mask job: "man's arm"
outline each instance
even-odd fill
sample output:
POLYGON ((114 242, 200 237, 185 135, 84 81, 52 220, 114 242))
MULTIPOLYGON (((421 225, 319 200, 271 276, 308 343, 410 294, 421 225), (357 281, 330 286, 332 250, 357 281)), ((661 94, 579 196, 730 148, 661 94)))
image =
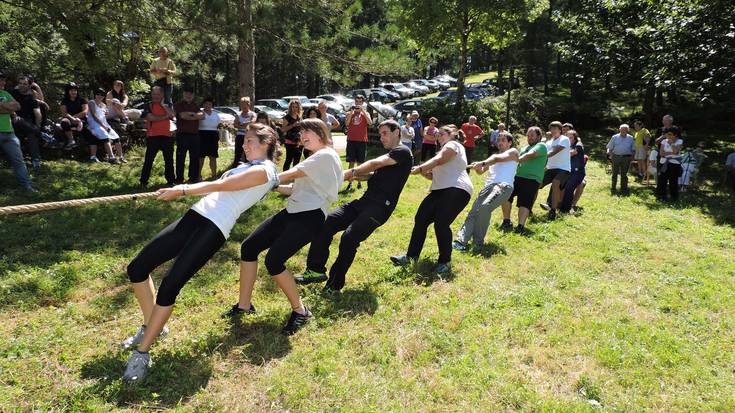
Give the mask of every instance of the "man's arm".
POLYGON ((11 113, 20 110, 20 105, 17 101, 13 100, 9 101, 0 103, 0 113, 11 113))
POLYGON ((398 162, 387 154, 384 155, 361 164, 357 168, 348 169, 343 172, 344 178, 346 180, 358 179, 363 176, 367 175, 383 167, 395 165, 398 162))
POLYGON ((518 158, 518 163, 523 163, 531 160, 536 158, 540 155, 538 150, 536 149, 532 149, 532 150, 522 155, 518 158))
POLYGON ((563 146, 559 145, 557 146, 553 146, 551 151, 549 153, 548 151, 547 157, 552 157, 563 150, 564 148, 563 146))
POLYGON ((370 115, 366 110, 361 108, 361 113, 365 116, 368 127, 369 126, 372 124, 372 119, 370 115))
POLYGON ((36 125, 40 127, 42 123, 42 114, 39 107, 37 107, 33 109, 33 111, 36 125))

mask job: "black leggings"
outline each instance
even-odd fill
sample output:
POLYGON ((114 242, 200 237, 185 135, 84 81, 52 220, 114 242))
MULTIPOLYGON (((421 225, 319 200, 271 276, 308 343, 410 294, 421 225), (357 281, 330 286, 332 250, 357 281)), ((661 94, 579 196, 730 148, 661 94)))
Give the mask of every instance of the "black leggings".
POLYGON ((246 162, 247 160, 244 154, 243 146, 245 139, 245 135, 237 134, 235 140, 235 146, 234 150, 235 150, 234 158, 232 166, 233 168, 237 166, 240 162, 246 162))
POLYGON ((153 270, 165 262, 175 258, 174 262, 161 282, 156 299, 156 304, 163 306, 173 305, 179 292, 192 276, 209 261, 225 242, 225 237, 219 229, 213 222, 190 209, 183 217, 166 227, 143 248, 127 267, 128 276, 132 283, 138 283, 146 281, 153 270))
POLYGON ((299 145, 286 143, 285 145, 286 149, 286 153, 283 170, 285 171, 289 169, 290 167, 298 164, 300 160, 303 148, 299 145))
POLYGON ((339 245, 339 253, 330 270, 327 285, 330 289, 339 290, 344 287, 346 274, 354 260, 358 248, 361 242, 368 238, 376 229, 386 222, 392 212, 383 202, 372 201, 363 199, 358 199, 336 209, 329 214, 322 229, 314 239, 310 247, 307 259, 307 268, 321 273, 326 273, 326 265, 329 255, 329 247, 334 236, 338 231, 343 231, 339 245))
MULTIPOLYGON (((675 201, 678 200, 679 194, 679 184, 678 180, 682 173, 682 168, 680 164, 670 163, 666 164, 666 171, 659 174, 657 185, 657 196, 661 199, 667 199, 667 187, 671 200, 675 201)), ((659 171, 665 165, 659 164, 659 171)))
POLYGON ((459 188, 454 187, 432 191, 422 202, 415 216, 415 222, 406 256, 418 259, 425 241, 428 226, 433 223, 438 244, 439 254, 438 263, 447 263, 451 261, 452 243, 452 233, 450 225, 469 202, 471 194, 459 188))
POLYGON ((320 232, 325 220, 325 216, 322 210, 318 209, 295 213, 289 213, 284 209, 269 218, 256 228, 243 242, 241 246, 241 260, 247 262, 255 262, 262 251, 268 249, 265 259, 265 265, 268 272, 271 276, 279 275, 286 270, 285 264, 288 259, 297 253, 300 249, 311 241, 315 234, 320 232))

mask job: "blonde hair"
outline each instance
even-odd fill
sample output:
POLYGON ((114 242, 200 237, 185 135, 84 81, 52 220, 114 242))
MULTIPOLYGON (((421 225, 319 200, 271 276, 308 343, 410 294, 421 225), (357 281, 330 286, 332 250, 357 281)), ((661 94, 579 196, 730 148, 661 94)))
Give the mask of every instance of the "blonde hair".
POLYGON ((294 107, 296 111, 299 118, 302 117, 303 113, 303 109, 300 101, 296 99, 292 99, 289 103, 288 108, 288 113, 289 115, 293 115, 293 110, 292 110, 294 107))

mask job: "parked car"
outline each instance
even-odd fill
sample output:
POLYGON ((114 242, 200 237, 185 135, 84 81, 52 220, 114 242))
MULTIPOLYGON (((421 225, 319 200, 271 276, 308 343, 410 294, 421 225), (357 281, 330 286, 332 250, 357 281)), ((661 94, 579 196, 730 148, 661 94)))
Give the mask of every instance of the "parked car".
POLYGON ((234 125, 234 121, 236 117, 236 116, 229 113, 225 111, 219 110, 217 108, 213 108, 213 112, 217 112, 220 114, 220 118, 222 122, 223 123, 231 126, 234 125))
POLYGON ((371 91, 378 92, 385 94, 388 98, 388 102, 398 101, 401 97, 399 93, 392 91, 389 90, 382 87, 377 87, 379 88, 374 88, 370 89, 371 91))
POLYGON ((218 106, 213 108, 216 111, 232 115, 234 117, 236 117, 240 115, 240 111, 238 107, 234 106, 218 106))
POLYGON ((301 104, 304 111, 307 109, 311 107, 316 107, 317 105, 316 103, 312 103, 309 99, 308 97, 300 95, 295 95, 291 96, 285 96, 281 98, 289 103, 292 100, 298 100, 301 104))
POLYGON ((289 102, 282 99, 275 98, 277 99, 260 99, 255 101, 255 105, 260 105, 267 106, 274 109, 278 110, 287 111, 289 102))
POLYGON ((336 103, 321 99, 317 98, 313 98, 315 99, 310 99, 310 102, 318 106, 319 103, 323 100, 327 106, 327 112, 333 115, 334 116, 336 116, 341 113, 344 112, 342 105, 336 103))
POLYGON ((429 89, 428 87, 419 85, 413 82, 404 82, 403 85, 408 88, 410 88, 416 90, 418 95, 421 96, 425 95, 429 93, 429 89))
MULTIPOLYGON (((482 94, 475 90, 471 90, 465 89, 464 94, 465 99, 470 100, 479 100, 483 98, 482 94)), ((441 91, 438 97, 446 100, 452 100, 456 99, 457 91, 455 90, 449 90, 445 91, 441 91)))
POLYGON ((263 112, 267 114, 270 121, 274 123, 276 126, 280 126, 282 123, 282 118, 285 116, 286 112, 281 110, 271 108, 271 107, 260 105, 253 106, 253 110, 256 114, 259 113, 263 113, 263 112))
POLYGON ((435 80, 448 83, 450 86, 456 86, 457 82, 457 79, 451 76, 447 75, 439 75, 433 78, 435 80))
POLYGON ((428 88, 430 92, 434 92, 438 90, 438 88, 431 84, 426 80, 422 79, 412 79, 411 82, 415 83, 421 86, 427 87, 428 88))
POLYGON ((325 95, 320 95, 315 98, 323 99, 327 101, 337 103, 341 105, 344 111, 348 111, 354 104, 354 100, 341 94, 323 94, 325 95))
POLYGON ((387 104, 381 102, 375 101, 369 101, 367 107, 367 109, 371 116, 373 120, 373 126, 377 127, 380 123, 391 118, 396 118, 398 111, 393 107, 387 104))
POLYGON ((447 83, 436 80, 431 79, 433 80, 427 80, 427 84, 428 83, 435 86, 438 90, 445 90, 449 88, 451 84, 447 83))
POLYGON ((407 88, 399 83, 385 83, 380 85, 390 91, 393 91, 399 94, 402 99, 410 98, 416 95, 416 91, 412 89, 407 88))

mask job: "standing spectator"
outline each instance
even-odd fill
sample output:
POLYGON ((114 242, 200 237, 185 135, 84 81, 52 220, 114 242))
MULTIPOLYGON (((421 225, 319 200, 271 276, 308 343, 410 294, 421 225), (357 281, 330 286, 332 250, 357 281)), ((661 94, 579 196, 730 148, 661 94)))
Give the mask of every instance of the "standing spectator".
POLYGON ((667 114, 662 117, 662 127, 658 128, 655 135, 656 141, 655 141, 657 146, 660 145, 661 141, 666 138, 664 136, 667 130, 673 126, 674 126, 674 119, 672 115, 667 114))
POLYGON ((424 134, 423 133, 424 125, 420 118, 418 111, 412 111, 410 117, 411 121, 411 125, 414 130, 414 136, 413 153, 414 159, 418 159, 421 153, 424 134))
POLYGON ((463 124, 461 127, 461 129, 464 135, 464 140, 463 144, 465 149, 468 162, 472 162, 475 146, 475 140, 483 135, 483 131, 481 127, 477 123, 477 117, 473 115, 469 117, 468 122, 463 124))
POLYGON ((339 253, 329 272, 329 277, 325 290, 338 291, 344 287, 346 274, 354 260, 359 244, 388 220, 396 206, 401 192, 408 178, 413 162, 410 149, 400 144, 398 123, 392 119, 381 123, 379 127, 380 139, 382 146, 390 152, 369 161, 359 167, 344 171, 344 179, 354 180, 369 177, 366 191, 360 199, 354 200, 335 209, 327 216, 324 226, 312 242, 307 259, 307 271, 300 277, 296 278, 297 283, 304 284, 326 280, 326 266, 329 255, 329 246, 335 234, 340 231, 344 231, 339 244, 339 253))
MULTIPOLYGON (((88 107, 88 102, 83 98, 79 94, 78 86, 73 82, 66 85, 64 95, 60 103, 60 111, 61 115, 60 124, 63 131, 67 139, 67 147, 71 147, 75 146, 74 132, 81 132, 87 119, 88 107)), ((95 161, 96 157, 96 142, 92 141, 90 144, 90 160, 95 161)))
POLYGON ((442 147, 438 154, 430 160, 412 168, 411 174, 421 174, 432 181, 430 192, 421 203, 416 213, 414 225, 406 255, 389 257, 394 265, 404 265, 417 261, 423 248, 428 227, 433 223, 439 250, 439 259, 433 271, 439 274, 445 274, 451 271, 452 237, 451 224, 468 203, 473 191, 472 183, 467 173, 467 160, 463 145, 456 141, 457 128, 453 125, 447 125, 440 128, 439 142, 442 147))
POLYGON ((177 185, 184 183, 184 170, 187 153, 189 154, 189 160, 188 177, 189 183, 196 183, 200 181, 200 171, 201 167, 200 156, 200 148, 201 144, 199 134, 199 121, 204 118, 204 113, 200 110, 199 106, 194 100, 194 92, 193 87, 187 85, 183 87, 183 99, 174 105, 177 129, 176 134, 176 154, 175 177, 177 185))
POLYGON ((264 125, 268 126, 274 129, 275 130, 271 121, 267 113, 265 112, 261 112, 257 114, 255 122, 264 125))
POLYGON ((488 156, 496 152, 497 152, 497 139, 500 133, 506 132, 506 125, 502 122, 498 124, 498 129, 491 132, 488 142, 488 156))
POLYGON ((525 225, 535 200, 541 183, 544 177, 544 171, 547 161, 547 146, 541 141, 542 133, 540 127, 534 126, 527 129, 527 145, 519 153, 519 165, 514 179, 513 190, 508 201, 502 204, 502 209, 504 218, 500 228, 507 231, 513 228, 511 220, 511 210, 513 199, 517 196, 518 218, 518 225, 515 231, 521 234, 525 233, 525 225))
POLYGON ((340 124, 338 120, 331 114, 327 112, 328 107, 325 100, 321 99, 318 105, 319 117, 327 126, 329 130, 329 137, 330 145, 332 145, 332 141, 331 136, 333 130, 339 130, 340 124))
POLYGON ((240 114, 235 118, 234 127, 237 129, 235 141, 235 153, 233 162, 231 168, 236 168, 240 163, 247 160, 242 158, 244 153, 243 146, 248 124, 255 121, 257 115, 251 109, 251 104, 250 97, 245 96, 240 98, 239 103, 240 114))
POLYGON ((0 72, 0 145, 12 167, 17 180, 21 187, 30 192, 37 192, 32 186, 31 180, 24 162, 19 140, 14 133, 11 117, 12 113, 20 110, 21 106, 5 88, 7 77, 3 72, 0 72))
POLYGON ((679 194, 679 187, 678 178, 682 175, 681 159, 680 152, 684 142, 680 138, 680 129, 676 126, 672 126, 664 131, 663 139, 660 146, 661 150, 659 154, 660 157, 659 176, 657 183, 657 198, 662 201, 668 200, 667 191, 668 186, 668 194, 672 201, 677 201, 679 194))
POLYGON ((735 193, 735 152, 731 152, 727 157, 725 165, 726 167, 726 177, 729 181, 732 189, 735 193))
POLYGON ((621 174, 621 191, 624 195, 628 193, 628 179, 627 175, 633 155, 635 151, 635 143, 634 139, 629 133, 629 126, 626 124, 621 124, 619 130, 619 134, 613 135, 607 145, 607 152, 608 156, 612 156, 612 179, 611 194, 616 192, 618 175, 621 174))
POLYGON ((284 171, 288 170, 293 166, 298 164, 301 158, 302 150, 299 136, 301 129, 301 123, 303 112, 301 103, 296 99, 289 101, 288 112, 283 118, 284 124, 280 130, 286 134, 285 139, 286 154, 284 164, 284 171))
MULTIPOLYGON (((355 98, 355 104, 347 115, 345 120, 347 127, 347 136, 346 159, 348 163, 349 170, 365 162, 368 138, 368 128, 372 123, 372 119, 370 115, 365 109, 365 95, 357 95, 355 98)), ((346 190, 351 190, 352 180, 347 185, 346 190)), ((358 181, 357 188, 362 189, 361 182, 358 181)))
POLYGON ((108 107, 108 114, 107 116, 108 120, 112 120, 119 121, 125 124, 129 123, 129 119, 127 114, 125 111, 129 101, 128 95, 125 91, 124 84, 121 80, 114 80, 112 89, 106 94, 106 103, 108 107))
POLYGON ((424 133, 423 138, 421 149, 421 163, 435 156, 437 148, 437 139, 439 132, 437 125, 438 123, 438 119, 432 116, 429 120, 429 125, 424 129, 424 133))
POLYGON ((400 127, 400 143, 407 147, 411 150, 413 146, 415 135, 415 131, 412 125, 412 120, 410 116, 407 116, 406 120, 400 127))
POLYGON ((579 188, 580 190, 579 197, 581 197, 581 192, 585 183, 586 172, 585 165, 585 158, 584 147, 575 129, 570 129, 567 134, 571 141, 570 160, 571 169, 570 176, 565 185, 563 197, 560 208, 560 211, 564 213, 573 213, 577 202, 579 198, 575 196, 579 188))
POLYGON ((573 124, 567 122, 562 125, 562 134, 565 136, 569 137, 568 132, 574 129, 573 124))
POLYGON ((570 153, 571 145, 568 137, 562 134, 563 125, 558 121, 550 122, 549 129, 552 136, 552 140, 546 142, 548 157, 546 168, 541 187, 551 184, 551 196, 552 200, 548 214, 548 220, 555 220, 557 212, 563 196, 563 190, 571 172, 570 153))
POLYGON ((147 131, 146 148, 143 167, 141 172, 140 185, 145 188, 148 184, 152 167, 158 151, 163 152, 165 177, 168 186, 173 186, 175 182, 174 165, 173 159, 174 155, 174 141, 171 135, 171 120, 175 115, 174 111, 168 106, 162 104, 164 94, 163 89, 159 86, 154 86, 151 91, 151 102, 146 104, 141 116, 146 122, 147 131))
POLYGON ((157 86, 161 87, 164 93, 164 103, 170 107, 172 105, 173 83, 174 77, 177 73, 175 64, 172 60, 168 58, 168 49, 165 47, 161 47, 158 53, 159 57, 153 60, 150 67, 150 72, 154 80, 153 86, 157 86))
POLYGON ((510 133, 504 132, 498 136, 497 143, 498 149, 502 152, 490 156, 483 161, 471 165, 479 175, 488 172, 484 188, 480 191, 467 216, 465 221, 457 235, 457 239, 453 242, 453 248, 465 252, 469 247, 469 242, 474 241, 475 248, 480 248, 484 245, 484 241, 490 222, 492 212, 508 200, 513 192, 513 185, 518 163, 519 151, 513 147, 513 137, 510 133))
POLYGON ((39 104, 30 88, 29 78, 25 76, 18 77, 18 86, 11 93, 14 99, 20 104, 20 108, 14 112, 16 115, 12 122, 15 133, 27 138, 33 167, 35 172, 40 169, 41 159, 39 145, 42 117, 39 104))
POLYGON ((219 113, 213 110, 214 103, 213 98, 209 97, 204 99, 202 112, 203 116, 199 121, 200 155, 200 169, 199 176, 202 177, 202 171, 206 157, 209 158, 210 178, 217 179, 217 166, 219 135, 219 127, 222 121, 219 113))
MULTIPOLYGON (((106 118, 107 108, 104 102, 107 93, 99 87, 95 92, 94 99, 88 103, 87 121, 90 133, 96 138, 97 142, 103 145, 107 154, 107 160, 112 164, 118 164, 121 162, 127 162, 123 155, 119 137, 116 131, 111 128, 106 118), (118 157, 116 158, 112 148, 112 142, 114 142, 118 157)), ((90 149, 94 146, 94 154, 90 159, 95 162, 100 162, 96 155, 96 145, 90 145, 90 149)))
MULTIPOLYGON (((305 119, 320 119, 320 115, 318 109, 315 107, 309 107, 305 112, 304 116, 302 117, 305 119)), ((304 147, 302 154, 303 152, 303 155, 304 159, 308 158, 312 153, 304 147)), ((331 143, 331 133, 328 133, 329 139, 331 143)), ((329 129, 329 126, 327 126, 327 129, 329 129)))
POLYGON ((651 141, 651 135, 648 129, 645 128, 642 121, 636 120, 634 124, 635 133, 634 134, 635 147, 634 160, 636 161, 637 169, 637 175, 639 180, 643 179, 646 169, 646 162, 648 155, 648 151, 651 141))

